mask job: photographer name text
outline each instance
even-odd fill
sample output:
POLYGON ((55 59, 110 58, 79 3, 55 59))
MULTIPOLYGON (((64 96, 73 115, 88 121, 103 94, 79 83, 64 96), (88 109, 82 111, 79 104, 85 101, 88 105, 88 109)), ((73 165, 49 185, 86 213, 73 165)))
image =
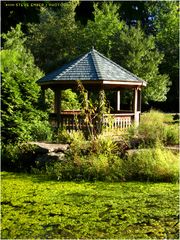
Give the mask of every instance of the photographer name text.
POLYGON ((53 7, 57 7, 61 5, 61 3, 46 2, 42 3, 34 2, 27 3, 29 2, 19 3, 21 2, 17 3, 12 3, 12 2, 10 3, 5 3, 5 6, 8 7, 48 7, 46 6, 53 7))

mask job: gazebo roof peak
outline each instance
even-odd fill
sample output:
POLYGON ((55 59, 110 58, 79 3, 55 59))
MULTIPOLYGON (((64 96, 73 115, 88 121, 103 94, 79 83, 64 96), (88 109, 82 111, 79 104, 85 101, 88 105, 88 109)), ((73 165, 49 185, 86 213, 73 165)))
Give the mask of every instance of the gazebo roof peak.
POLYGON ((146 82, 135 75, 114 62, 106 57, 102 54, 95 50, 92 45, 92 49, 88 53, 84 54, 67 64, 61 67, 49 74, 45 76, 37 81, 39 85, 44 85, 50 83, 66 82, 80 80, 83 82, 86 81, 112 81, 112 83, 115 81, 132 84, 146 86, 146 82))

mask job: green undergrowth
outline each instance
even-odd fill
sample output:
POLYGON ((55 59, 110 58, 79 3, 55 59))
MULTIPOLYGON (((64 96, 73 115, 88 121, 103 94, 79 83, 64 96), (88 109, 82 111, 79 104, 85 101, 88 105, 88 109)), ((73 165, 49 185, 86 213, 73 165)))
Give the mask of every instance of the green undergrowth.
POLYGON ((163 147, 160 143, 156 144, 153 148, 137 149, 131 153, 124 151, 123 146, 125 144, 119 144, 115 142, 109 137, 99 136, 99 138, 89 141, 84 140, 81 135, 77 131, 74 135, 75 137, 71 143, 69 151, 64 161, 47 162, 45 168, 38 172, 44 173, 51 178, 65 181, 68 180, 105 181, 114 182, 134 180, 160 182, 177 182, 179 177, 179 170, 178 166, 179 154, 175 154, 163 147), (77 138, 78 134, 81 138, 77 138))
POLYGON ((70 156, 68 160, 46 163, 46 167, 40 172, 46 174, 49 178, 68 181, 71 180, 102 181, 112 182, 127 181, 138 181, 167 182, 177 182, 179 178, 178 155, 172 153, 171 151, 159 148, 155 148, 153 149, 146 149, 138 150, 137 152, 130 154, 123 159, 116 155, 112 154, 111 155, 105 154, 94 154, 81 156, 75 154, 70 156))
POLYGON ((67 136, 71 137, 70 147, 66 153, 63 160, 41 161, 35 158, 39 155, 36 151, 36 147, 28 144, 8 145, 2 151, 2 162, 3 170, 6 170, 22 172, 31 172, 48 176, 51 179, 67 181, 69 180, 102 181, 114 182, 134 180, 160 182, 178 182, 179 171, 178 166, 179 155, 172 152, 163 147, 160 143, 151 148, 137 149, 128 152, 124 149, 127 147, 126 142, 116 142, 110 137, 104 136, 100 136, 97 138, 90 141, 85 139, 82 132, 75 132, 67 136))
POLYGON ((144 149, 140 149, 128 155, 127 159, 123 161, 125 174, 127 180, 134 180, 151 181, 156 182, 160 181, 165 182, 175 182, 179 180, 179 154, 173 154, 172 151, 162 148, 163 147, 158 145, 154 148, 144 149))
POLYGON ((96 182, 92 183, 88 182, 65 182, 49 181, 39 176, 2 172, 2 239, 85 239, 90 238, 95 239, 99 238, 108 239, 112 238, 121 239, 178 239, 178 184, 166 183, 146 183, 134 182, 112 183, 96 182))
POLYGON ((57 143, 69 143, 69 148, 64 154, 62 158, 54 160, 50 159, 45 161, 46 155, 39 158, 39 154, 34 146, 27 144, 18 143, 17 145, 12 144, 2 145, 2 169, 5 171, 30 172, 38 174, 43 174, 47 176, 51 179, 56 179, 64 181, 74 180, 119 182, 120 181, 138 181, 169 182, 177 182, 179 175, 179 155, 177 151, 167 150, 166 145, 177 144, 179 140, 177 124, 172 125, 173 117, 168 115, 168 119, 166 119, 166 114, 152 110, 142 115, 140 125, 136 128, 131 128, 127 134, 123 133, 115 140, 112 136, 108 136, 101 134, 97 136, 87 138, 82 131, 68 132, 65 130, 60 129, 55 135, 54 141, 57 143), (168 123, 171 118, 171 124, 168 123))
POLYGON ((150 110, 149 112, 146 112, 141 115, 140 123, 138 127, 137 128, 133 127, 129 129, 127 137, 132 148, 139 146, 149 147, 153 147, 159 142, 164 145, 178 145, 179 143, 179 126, 174 120, 173 122, 173 117, 172 115, 168 115, 158 111, 154 110, 150 110))

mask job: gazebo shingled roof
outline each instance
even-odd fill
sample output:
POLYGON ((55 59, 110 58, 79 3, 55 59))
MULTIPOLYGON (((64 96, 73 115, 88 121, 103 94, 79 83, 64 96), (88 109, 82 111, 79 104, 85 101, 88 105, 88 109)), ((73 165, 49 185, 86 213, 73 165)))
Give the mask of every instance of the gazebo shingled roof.
MULTIPOLYGON (((36 82, 40 85, 45 85, 51 83, 55 84, 59 82, 66 83, 64 82, 80 80, 85 83, 85 81, 110 81, 109 85, 110 84, 118 81, 118 85, 123 85, 130 84, 135 85, 146 86, 146 82, 135 75, 109 59, 94 49, 91 50, 91 51, 81 56, 67 64, 61 67, 49 74, 48 74, 36 82)), ((106 84, 107 82, 102 83, 106 84)))

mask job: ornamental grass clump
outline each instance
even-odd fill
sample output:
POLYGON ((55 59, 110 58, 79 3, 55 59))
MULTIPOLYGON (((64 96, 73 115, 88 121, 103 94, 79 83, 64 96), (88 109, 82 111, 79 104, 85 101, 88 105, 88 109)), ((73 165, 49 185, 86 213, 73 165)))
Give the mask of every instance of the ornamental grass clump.
POLYGON ((167 145, 178 145, 179 143, 179 128, 177 124, 176 125, 172 125, 168 126, 168 124, 165 128, 165 132, 166 136, 165 143, 167 145))
POLYGON ((57 133, 56 133, 54 137, 54 141, 57 143, 69 143, 69 144, 73 142, 73 141, 77 142, 81 142, 85 141, 85 138, 83 132, 79 130, 77 131, 68 132, 66 129, 62 129, 60 128, 57 133))
POLYGON ((142 114, 140 124, 137 128, 133 127, 129 129, 128 138, 129 141, 132 148, 136 148, 141 147, 145 148, 146 147, 154 147, 159 142, 164 145, 169 145, 178 144, 179 142, 179 132, 178 125, 168 125, 166 122, 166 115, 163 113, 158 111, 152 110, 149 112, 142 114))
POLYGON ((99 135, 97 138, 90 141, 89 142, 90 151, 91 151, 98 154, 102 153, 105 154, 117 153, 118 149, 118 145, 117 144, 112 138, 113 137, 107 136, 99 135))
POLYGON ((154 181, 155 182, 161 181, 166 182, 174 182, 178 181, 179 172, 178 168, 178 164, 179 156, 174 154, 170 151, 163 148, 159 146, 156 147, 151 149, 140 149, 137 151, 128 155, 127 159, 123 162, 124 164, 123 168, 124 167, 126 174, 126 179, 129 180, 154 181))
POLYGON ((153 146, 157 143, 157 141, 163 142, 165 139, 164 120, 164 114, 160 112, 153 110, 151 110, 151 111, 142 115, 140 124, 138 130, 138 135, 140 140, 141 140, 144 145, 153 146))

